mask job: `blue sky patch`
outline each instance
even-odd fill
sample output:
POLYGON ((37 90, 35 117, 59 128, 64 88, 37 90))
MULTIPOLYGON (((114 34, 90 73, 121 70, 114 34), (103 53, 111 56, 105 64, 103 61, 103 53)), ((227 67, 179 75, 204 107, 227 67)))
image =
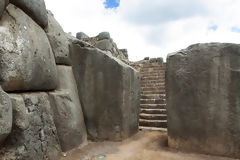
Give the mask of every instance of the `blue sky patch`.
POLYGON ((104 4, 106 9, 111 8, 115 8, 119 7, 120 1, 121 0, 105 0, 104 4))
POLYGON ((212 25, 208 27, 208 30, 216 31, 218 28, 218 26, 216 25, 212 25))
POLYGON ((231 30, 233 32, 240 33, 240 28, 236 27, 232 27, 231 30))

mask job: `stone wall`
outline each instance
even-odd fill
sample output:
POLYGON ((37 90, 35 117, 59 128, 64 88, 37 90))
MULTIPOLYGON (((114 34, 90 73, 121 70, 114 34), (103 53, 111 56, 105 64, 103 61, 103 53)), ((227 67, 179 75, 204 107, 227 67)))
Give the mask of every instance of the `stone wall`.
POLYGON ((66 34, 56 20, 51 12, 46 10, 44 0, 10 0, 10 2, 4 0, 0 0, 0 85, 0 160, 42 160, 46 159, 53 160, 60 160, 61 152, 65 152, 87 143, 87 137, 93 137, 98 140, 108 139, 113 140, 121 140, 130 136, 137 132, 138 128, 138 124, 139 84, 139 76, 137 71, 115 58, 113 58, 109 52, 99 50, 91 44, 77 39, 68 34, 66 34), (69 46, 76 47, 71 53, 69 46), (93 133, 95 130, 97 134, 93 133))
POLYGON ((169 146, 179 149, 204 153, 240 158, 240 89, 240 44, 210 43, 208 44, 196 44, 178 52, 168 55, 167 62, 167 81, 167 103, 168 125, 168 140, 169 146))

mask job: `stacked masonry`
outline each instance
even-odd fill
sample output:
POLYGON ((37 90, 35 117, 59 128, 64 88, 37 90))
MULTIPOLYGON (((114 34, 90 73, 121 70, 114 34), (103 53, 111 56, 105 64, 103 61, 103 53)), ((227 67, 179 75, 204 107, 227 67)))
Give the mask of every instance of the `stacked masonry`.
POLYGON ((166 109, 165 80, 165 76, 166 64, 161 62, 156 62, 150 63, 152 62, 148 61, 142 65, 141 71, 142 75, 141 84, 141 101, 140 108, 141 110, 139 124, 139 128, 145 130, 161 130, 166 131, 167 129, 167 120, 166 109))

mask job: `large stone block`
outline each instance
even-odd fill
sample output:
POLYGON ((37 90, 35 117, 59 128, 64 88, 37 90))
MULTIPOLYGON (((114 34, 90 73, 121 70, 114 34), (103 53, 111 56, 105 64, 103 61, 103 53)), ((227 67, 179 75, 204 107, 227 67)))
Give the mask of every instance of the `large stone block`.
POLYGON ((139 100, 140 88, 140 80, 139 73, 129 66, 117 59, 108 55, 104 52, 98 49, 84 46, 84 45, 73 42, 70 48, 73 59, 73 69, 76 79, 80 98, 82 105, 89 138, 96 140, 121 140, 132 135, 138 131, 139 100))
POLYGON ((54 16, 49 10, 48 13, 48 26, 46 30, 48 38, 52 48, 53 52, 55 56, 56 63, 59 64, 71 65, 71 59, 69 51, 69 44, 68 40, 67 35, 59 24, 54 17, 54 16))
POLYGON ((6 0, 0 0, 0 19, 4 11, 5 7, 6 0))
POLYGON ((0 85, 0 145, 3 142, 10 133, 12 128, 12 104, 10 99, 7 93, 5 93, 2 89, 0 85))
POLYGON ((23 12, 21 10, 10 4, 9 4, 7 8, 7 13, 5 11, 1 21, 0 40, 0 69, 0 79, 2 86, 5 91, 14 91, 37 90, 48 90, 55 89, 57 84, 57 73, 55 61, 48 39, 44 31, 29 17, 23 12))
POLYGON ((29 16, 39 25, 43 28, 47 27, 48 23, 47 11, 46 8, 44 0, 9 0, 10 2, 11 3, 15 5, 24 11, 29 16))
POLYGON ((68 66, 57 66, 58 70, 59 77, 59 84, 56 92, 50 92, 49 95, 51 99, 52 107, 54 111, 54 119, 56 127, 58 132, 58 136, 60 141, 61 147, 64 152, 76 147, 87 142, 87 138, 86 127, 84 121, 83 113, 79 99, 78 92, 75 79, 72 71, 72 67, 68 66))
POLYGON ((167 103, 168 125, 168 142, 170 147, 174 147, 180 149, 218 155, 240 158, 240 85, 240 45, 234 44, 208 43, 210 44, 197 44, 175 53, 168 55, 167 62, 167 72, 166 77, 167 87, 167 103))
POLYGON ((59 142, 55 125, 53 119, 53 115, 47 93, 29 93, 21 95, 11 94, 10 96, 13 103, 14 118, 13 129, 11 133, 5 142, 0 151, 0 157, 4 159, 11 160, 41 160, 45 159, 54 160, 59 160, 61 152, 59 142))

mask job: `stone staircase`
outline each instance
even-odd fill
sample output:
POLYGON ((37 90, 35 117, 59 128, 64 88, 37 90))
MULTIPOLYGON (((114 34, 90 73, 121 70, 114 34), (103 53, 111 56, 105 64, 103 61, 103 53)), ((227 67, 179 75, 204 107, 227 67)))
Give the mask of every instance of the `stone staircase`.
POLYGON ((142 63, 140 72, 142 73, 141 86, 141 98, 140 105, 141 113, 140 111, 139 129, 142 130, 150 130, 167 131, 167 123, 166 104, 165 83, 165 74, 166 64, 161 61, 156 61, 152 62, 148 60, 147 60, 142 63))

